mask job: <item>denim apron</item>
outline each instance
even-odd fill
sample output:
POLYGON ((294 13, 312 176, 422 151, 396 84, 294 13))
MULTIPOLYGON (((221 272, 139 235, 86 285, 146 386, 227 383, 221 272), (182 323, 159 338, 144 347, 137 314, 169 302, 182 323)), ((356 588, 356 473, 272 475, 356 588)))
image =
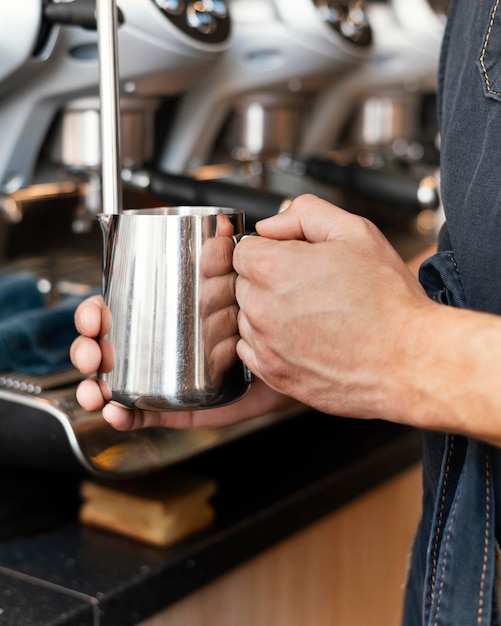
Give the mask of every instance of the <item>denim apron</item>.
MULTIPOLYGON (((494 481, 490 446, 461 436, 424 433, 424 497, 423 516, 416 539, 407 589, 404 620, 405 626, 470 626, 479 625, 499 626, 496 578, 497 546, 495 538, 494 481)), ((431 298, 449 306, 465 307, 466 302, 458 267, 452 251, 441 251, 423 264, 420 270, 420 281, 431 298)))
MULTIPOLYGON (((438 107, 442 143, 441 151, 442 193, 446 222, 439 239, 439 252, 421 266, 420 280, 429 296, 443 305, 467 308, 501 314, 501 0, 453 0, 450 7, 439 70, 438 107)), ((404 626, 499 626, 499 550, 497 540, 501 535, 501 450, 470 438, 436 433, 424 433, 423 462, 423 514, 414 544, 407 585, 403 621, 404 626)), ((482 420, 482 415, 473 415, 472 419, 482 420)))

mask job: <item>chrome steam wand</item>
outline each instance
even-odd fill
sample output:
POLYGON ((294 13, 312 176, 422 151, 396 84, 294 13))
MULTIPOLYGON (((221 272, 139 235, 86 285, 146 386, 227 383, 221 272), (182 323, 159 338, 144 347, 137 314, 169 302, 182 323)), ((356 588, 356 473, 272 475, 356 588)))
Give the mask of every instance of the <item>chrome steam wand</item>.
POLYGON ((122 195, 120 147, 119 77, 118 54, 118 11, 115 0, 96 0, 96 10, 98 41, 99 73, 101 141, 102 183, 102 212, 109 215, 121 213, 123 200, 122 195))

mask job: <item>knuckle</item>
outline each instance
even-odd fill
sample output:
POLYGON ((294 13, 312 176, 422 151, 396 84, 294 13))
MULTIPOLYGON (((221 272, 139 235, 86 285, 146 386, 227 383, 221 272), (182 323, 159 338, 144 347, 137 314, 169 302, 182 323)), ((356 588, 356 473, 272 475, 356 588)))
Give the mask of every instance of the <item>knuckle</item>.
POLYGON ((364 238, 367 237, 374 238, 379 236, 379 230, 376 226, 372 221, 368 219, 363 217, 359 217, 357 224, 357 233, 359 236, 364 238))

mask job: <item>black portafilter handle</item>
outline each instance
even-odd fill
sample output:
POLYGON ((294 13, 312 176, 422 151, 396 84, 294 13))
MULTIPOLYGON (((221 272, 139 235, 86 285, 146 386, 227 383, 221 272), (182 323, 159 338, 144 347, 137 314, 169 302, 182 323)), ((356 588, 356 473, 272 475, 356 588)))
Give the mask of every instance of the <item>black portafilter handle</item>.
POLYGON ((253 188, 233 183, 213 180, 198 180, 188 176, 167 173, 148 168, 143 168, 139 170, 123 170, 122 179, 125 186, 133 189, 146 191, 161 200, 171 204, 193 206, 210 206, 229 207, 246 212, 246 227, 252 229, 257 221, 275 214, 286 208, 292 200, 277 192, 253 188))
MULTIPOLYGON (((79 26, 88 30, 97 30, 96 5, 96 0, 72 0, 71 2, 53 3, 44 3, 43 10, 43 16, 49 23, 72 26, 79 26)), ((117 6, 118 22, 119 26, 124 23, 124 16, 122 11, 117 6)))
POLYGON ((439 205, 439 195, 437 182, 433 176, 427 176, 419 180, 403 173, 381 169, 372 169, 353 164, 346 166, 339 165, 330 159, 321 157, 314 157, 305 162, 307 174, 318 181, 334 185, 344 189, 349 189, 378 201, 412 211, 419 212, 425 208, 436 209, 439 205))

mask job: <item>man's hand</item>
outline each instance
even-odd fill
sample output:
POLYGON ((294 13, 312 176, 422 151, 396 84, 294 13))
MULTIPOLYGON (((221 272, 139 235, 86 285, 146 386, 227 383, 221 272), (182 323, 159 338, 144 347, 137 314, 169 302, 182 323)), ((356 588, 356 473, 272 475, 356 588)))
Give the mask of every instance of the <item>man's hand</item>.
POLYGON ((325 412, 357 417, 381 417, 380 399, 389 393, 396 372, 403 364, 399 343, 401 336, 412 328, 420 310, 434 306, 394 249, 371 222, 342 210, 314 196, 300 196, 285 212, 258 223, 257 229, 261 237, 247 238, 237 245, 234 255, 234 266, 237 271, 236 295, 239 306, 239 328, 241 339, 237 347, 239 355, 255 375, 277 390, 325 412))

